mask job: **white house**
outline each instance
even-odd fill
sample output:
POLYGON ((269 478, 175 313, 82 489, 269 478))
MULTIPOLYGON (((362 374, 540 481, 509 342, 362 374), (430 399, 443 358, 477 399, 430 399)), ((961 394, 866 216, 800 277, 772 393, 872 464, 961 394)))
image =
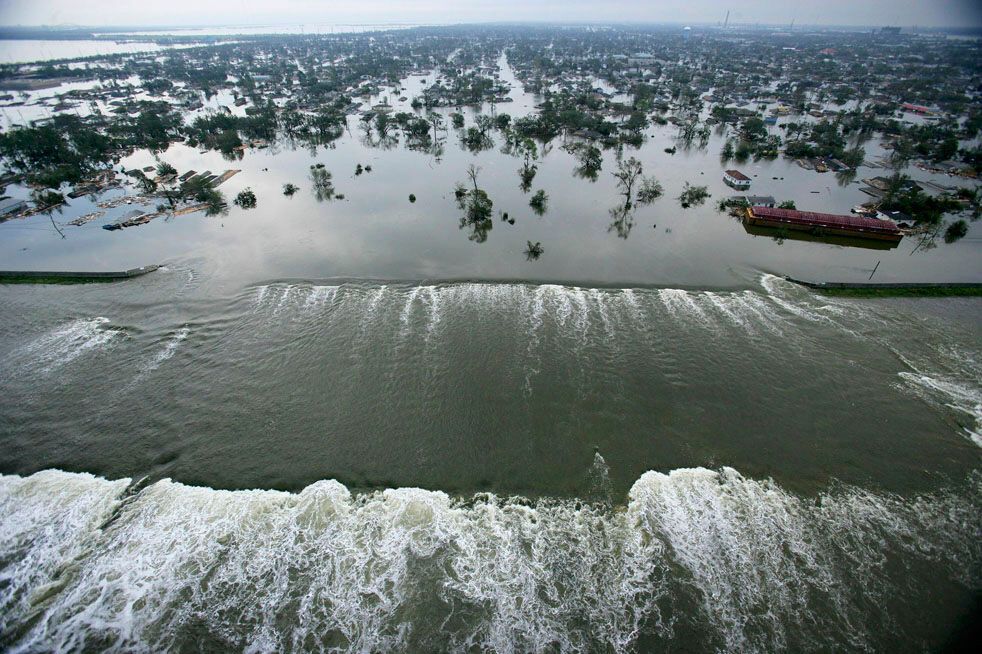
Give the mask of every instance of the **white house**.
POLYGON ((723 176, 724 182, 734 188, 744 190, 749 188, 751 184, 751 179, 739 171, 735 170, 726 170, 723 176))

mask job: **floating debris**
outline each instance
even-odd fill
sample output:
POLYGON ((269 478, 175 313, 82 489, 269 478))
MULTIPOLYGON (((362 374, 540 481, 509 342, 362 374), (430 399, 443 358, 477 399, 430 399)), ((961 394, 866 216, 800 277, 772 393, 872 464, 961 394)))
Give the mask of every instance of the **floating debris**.
POLYGON ((127 204, 149 205, 153 200, 149 196, 135 195, 125 195, 98 203, 97 207, 104 209, 115 208, 127 204))
POLYGON ((171 213, 172 216, 179 216, 205 210, 208 208, 209 204, 207 203, 201 203, 192 205, 176 210, 171 213))
POLYGON ((123 228, 147 224, 152 220, 164 214, 163 212, 144 213, 140 211, 136 210, 127 214, 123 217, 124 219, 118 222, 104 225, 103 229, 113 231, 123 228))
POLYGON ((105 215, 106 211, 96 211, 79 217, 67 223, 69 225, 76 226, 80 226, 105 215))
POLYGON ((212 186, 216 187, 220 185, 241 171, 240 169, 231 169, 226 171, 218 177, 212 181, 212 186))

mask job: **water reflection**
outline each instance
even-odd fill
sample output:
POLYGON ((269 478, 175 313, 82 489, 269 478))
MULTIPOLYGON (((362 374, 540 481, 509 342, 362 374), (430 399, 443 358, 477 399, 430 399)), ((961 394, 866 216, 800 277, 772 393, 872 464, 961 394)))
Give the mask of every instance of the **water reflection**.
POLYGON ((611 208, 609 212, 612 221, 608 227, 608 232, 615 232, 618 237, 624 239, 628 238, 634 225, 634 212, 629 204, 626 202, 611 208))
POLYGON ((577 165, 574 171, 574 175, 592 182, 596 182, 602 167, 602 154, 599 148, 589 143, 572 143, 564 146, 562 148, 577 158, 577 165))
POLYGON ((310 166, 310 176, 313 186, 314 195, 318 202, 322 202, 326 200, 331 200, 335 198, 337 194, 332 179, 332 175, 325 167, 323 163, 320 163, 310 166))
POLYGON ((460 219, 459 225, 460 229, 471 229, 468 239, 478 243, 484 243, 487 239, 488 233, 493 227, 492 215, 493 202, 485 191, 478 186, 478 176, 481 169, 471 164, 467 170, 467 175, 473 188, 469 189, 463 184, 459 182, 453 191, 459 208, 464 214, 460 219))
POLYGON ((548 196, 543 189, 540 189, 530 198, 529 205, 535 213, 536 215, 541 216, 545 214, 548 209, 548 196))
POLYGON ((663 194, 663 188, 658 180, 650 176, 644 176, 643 165, 634 156, 627 159, 619 159, 617 168, 612 174, 617 180, 617 185, 623 200, 608 211, 612 221, 608 228, 609 232, 614 231, 619 238, 627 239, 634 225, 634 213, 637 207, 645 206, 654 202, 663 194))
MULTIPOLYGON (((635 178, 627 194, 616 171, 633 156, 644 162, 644 172, 656 172, 674 202, 686 179, 707 184, 715 198, 730 197, 717 172, 716 153, 735 137, 724 129, 710 139, 709 154, 699 153, 700 134, 694 134, 690 150, 676 140, 676 125, 661 126, 645 133, 649 144, 639 150, 626 143, 611 151, 604 141, 560 132, 551 136, 526 114, 544 100, 525 93, 502 57, 501 76, 513 84, 512 116, 488 112, 488 105, 456 108, 452 105, 409 109, 408 101, 386 107, 383 97, 364 97, 364 107, 327 105, 310 113, 287 106, 277 112, 276 137, 256 146, 269 124, 262 115, 238 115, 235 122, 242 138, 223 152, 222 130, 216 127, 214 140, 172 144, 167 155, 181 171, 221 166, 219 154, 239 159, 246 150, 242 174, 223 187, 239 220, 215 238, 202 220, 162 218, 149 226, 130 230, 108 241, 86 228, 121 219, 129 204, 104 211, 91 196, 80 196, 57 222, 76 241, 71 248, 59 247, 48 216, 9 226, 3 256, 23 268, 102 265, 128 267, 184 253, 190 243, 199 253, 251 262, 257 242, 269 242, 266 221, 284 211, 297 216, 296 224, 278 230, 279 241, 265 262, 231 267, 238 271, 260 269, 260 275, 323 274, 325 270, 410 277, 441 275, 504 277, 519 274, 507 262, 523 250, 521 243, 550 242, 550 256, 536 266, 535 275, 547 280, 594 279, 649 282, 665 278, 692 284, 729 284, 731 266, 749 263, 795 272, 803 266, 813 277, 834 276, 862 249, 882 247, 880 243, 822 240, 845 248, 794 245, 791 241, 815 241, 798 234, 751 240, 732 221, 710 221, 710 208, 667 212, 657 221, 669 235, 674 225, 676 237, 649 242, 654 234, 647 229, 633 235, 639 246, 669 249, 698 261, 689 269, 669 268, 669 256, 656 263, 623 249, 615 263, 605 256, 604 241, 631 236, 635 221, 653 223, 639 207, 643 183, 635 178), (543 209, 563 217, 563 230, 555 230, 548 220, 526 220, 515 231, 502 227, 496 241, 477 251, 446 226, 457 221, 472 242, 486 243, 494 221, 512 224, 539 188, 547 195, 543 209), (319 221, 316 203, 339 198, 328 170, 326 184, 314 183, 310 195, 303 183, 322 174, 308 169, 320 159, 338 170, 351 202, 344 205, 344 215, 369 221, 319 221), (260 205, 246 217, 230 201, 246 185, 255 190, 260 205), (291 239, 302 229, 324 246, 307 255, 291 239), (459 173, 472 161, 485 167, 476 184, 459 173), (330 263, 323 254, 337 242, 354 243, 363 238, 366 243, 334 252, 330 263), (374 160, 379 172, 359 176, 355 164, 374 160), (465 181, 463 197, 424 189, 452 190, 458 177, 465 181), (598 198, 606 198, 609 216, 609 222, 596 212, 598 198), (793 263, 770 238, 796 249, 793 263), (43 228, 49 244, 30 241, 43 228), (405 198, 414 191, 420 200, 410 208, 405 198), (690 228, 693 218, 707 218, 698 230, 690 228), (423 169, 427 174, 423 183, 412 179, 423 169), (24 245, 31 245, 31 256, 18 254, 24 245), (154 239, 146 239, 146 230, 156 230, 154 239)), ((844 213, 864 198, 853 178, 884 174, 877 166, 863 165, 857 173, 836 174, 836 183, 785 158, 769 161, 754 158, 754 192, 796 201, 802 209, 844 213)), ((950 248, 941 248, 944 232, 914 238, 891 261, 898 276, 973 278, 978 274, 972 235, 950 248)), ((144 149, 123 160, 127 169, 155 163, 144 149)), ((410 98, 422 82, 414 77, 401 82, 410 98)), ((9 194, 25 198, 29 191, 15 182, 9 194)), ((935 174, 914 172, 919 182, 935 174)))
MULTIPOLYGON (((841 236, 822 236, 800 231, 783 228, 776 228, 760 226, 756 226, 743 222, 743 226, 746 232, 753 236, 760 236, 772 239, 776 244, 781 245, 787 240, 833 245, 849 248, 867 249, 883 251, 897 249, 899 241, 894 242, 871 239, 852 238, 841 236)), ((934 245, 928 245, 925 249, 930 249, 934 245)))
POLYGON ((541 242, 535 242, 534 245, 531 241, 527 241, 527 247, 525 251, 526 260, 530 261, 539 259, 544 252, 544 248, 542 247, 541 242))

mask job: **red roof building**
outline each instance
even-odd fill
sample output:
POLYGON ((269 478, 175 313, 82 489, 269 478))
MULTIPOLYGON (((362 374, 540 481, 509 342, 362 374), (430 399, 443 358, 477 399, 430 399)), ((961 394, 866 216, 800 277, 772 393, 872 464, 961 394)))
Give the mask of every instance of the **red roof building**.
POLYGON ((933 113, 931 109, 925 106, 908 103, 903 103, 901 106, 902 109, 906 111, 922 114, 929 115, 933 113))
POLYGON ((754 206, 747 209, 746 221, 752 225, 806 231, 814 233, 893 241, 900 241, 903 236, 896 224, 888 220, 882 220, 851 215, 838 215, 759 206, 754 206))

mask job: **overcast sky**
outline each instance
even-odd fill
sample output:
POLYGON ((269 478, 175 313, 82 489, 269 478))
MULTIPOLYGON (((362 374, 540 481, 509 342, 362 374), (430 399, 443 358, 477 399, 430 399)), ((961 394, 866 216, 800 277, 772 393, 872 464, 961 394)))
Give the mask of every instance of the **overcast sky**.
POLYGON ((603 22, 668 22, 721 23, 729 8, 731 23, 789 24, 794 19, 797 24, 982 27, 982 0, 614 0, 610 2, 598 0, 271 0, 0 0, 0 25, 171 26, 340 24, 349 23, 446 23, 502 21, 603 22))

